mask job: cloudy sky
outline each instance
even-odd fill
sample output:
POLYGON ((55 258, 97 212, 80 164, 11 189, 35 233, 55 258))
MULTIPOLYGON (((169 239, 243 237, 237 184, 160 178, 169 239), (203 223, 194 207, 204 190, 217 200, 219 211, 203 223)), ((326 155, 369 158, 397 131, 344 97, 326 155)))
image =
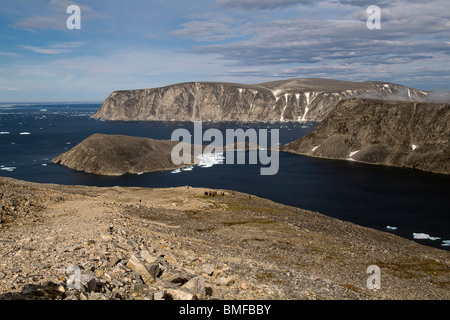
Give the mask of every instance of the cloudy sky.
POLYGON ((434 90, 450 90, 450 12, 448 0, 353 0, 94 0, 0 0, 0 102, 102 101, 114 90, 158 87, 174 83, 190 81, 219 81, 253 83, 299 77, 330 78, 353 81, 377 80, 398 83, 421 89, 434 90), (68 18, 67 7, 74 4, 81 8, 81 30, 68 30, 66 23, 68 18), (381 10, 381 29, 370 30, 367 26, 369 5, 377 5, 381 10))

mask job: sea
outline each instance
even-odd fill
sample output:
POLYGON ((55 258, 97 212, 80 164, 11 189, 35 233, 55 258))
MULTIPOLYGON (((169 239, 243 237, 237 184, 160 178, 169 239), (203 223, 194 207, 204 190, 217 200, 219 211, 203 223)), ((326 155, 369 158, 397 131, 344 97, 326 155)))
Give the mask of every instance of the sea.
MULTIPOLYGON (((279 152, 279 172, 275 175, 260 175, 260 165, 244 164, 218 164, 210 166, 194 166, 192 170, 175 173, 171 171, 114 177, 99 176, 76 171, 51 162, 53 158, 67 151, 94 133, 119 134, 157 139, 170 139, 174 129, 184 128, 193 132, 193 122, 148 122, 100 121, 89 118, 101 107, 100 103, 49 103, 45 104, 0 104, 0 176, 41 183, 53 183, 67 185, 105 186, 162 187, 190 186, 239 191, 270 199, 277 202, 321 213, 325 215, 403 237, 428 246, 450 251, 450 176, 429 173, 416 170, 363 164, 349 161, 320 159, 279 152)), ((216 128, 223 132, 227 129, 279 129, 279 143, 284 144, 310 133, 319 124, 312 122, 278 123, 248 123, 242 122, 220 123, 203 123, 203 129, 216 128)))

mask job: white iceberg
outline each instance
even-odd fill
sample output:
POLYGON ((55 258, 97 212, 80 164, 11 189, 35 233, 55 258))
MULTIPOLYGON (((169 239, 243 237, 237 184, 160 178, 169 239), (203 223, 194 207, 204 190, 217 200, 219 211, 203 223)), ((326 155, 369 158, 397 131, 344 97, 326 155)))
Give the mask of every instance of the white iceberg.
POLYGON ((17 168, 15 167, 7 167, 1 166, 0 169, 1 171, 5 171, 12 172, 17 168))
POLYGON ((193 169, 193 168, 191 165, 190 167, 182 168, 182 171, 192 171, 193 169))
POLYGON ((397 230, 397 227, 391 226, 387 225, 389 226, 386 226, 387 229, 392 230, 397 230))
POLYGON ((433 237, 428 234, 422 233, 413 233, 414 240, 415 239, 419 239, 435 241, 441 239, 440 237, 433 237))
POLYGON ((21 132, 20 135, 31 135, 31 133, 29 132, 21 132))
POLYGON ((10 134, 10 132, 0 132, 0 135, 5 135, 10 134))
POLYGON ((421 233, 413 233, 413 238, 416 239, 429 239, 430 237, 430 235, 429 234, 421 233))
POLYGON ((225 159, 222 152, 218 152, 220 153, 214 153, 202 154, 197 157, 198 162, 198 166, 207 168, 217 164, 222 164, 225 159))
POLYGON ((181 171, 181 169, 178 169, 171 171, 171 173, 176 174, 176 173, 180 173, 181 171))

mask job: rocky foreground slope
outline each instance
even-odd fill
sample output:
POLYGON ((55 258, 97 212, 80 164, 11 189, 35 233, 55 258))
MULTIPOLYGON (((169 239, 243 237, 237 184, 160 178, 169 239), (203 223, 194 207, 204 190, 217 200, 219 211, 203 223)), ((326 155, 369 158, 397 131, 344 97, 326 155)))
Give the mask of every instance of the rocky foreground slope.
POLYGON ((83 141, 67 152, 59 156, 52 160, 53 163, 57 163, 76 170, 94 174, 103 175, 115 176, 127 174, 136 174, 146 172, 152 172, 176 169, 184 165, 177 165, 172 162, 171 155, 172 149, 180 142, 165 140, 157 140, 146 138, 118 135, 94 134, 83 141))
POLYGON ((317 157, 347 160, 391 166, 411 168, 442 174, 450 174, 450 104, 442 104, 420 103, 364 99, 349 99, 339 103, 333 111, 308 135, 286 145, 280 147, 281 151, 317 157))
POLYGON ((106 188, 36 184, 0 177, 0 299, 50 299, 83 300, 103 299, 114 300, 153 299, 157 300, 228 299, 450 299, 450 252, 425 246, 390 234, 354 225, 308 211, 283 205, 245 194, 218 189, 215 197, 204 195, 208 189, 183 187, 166 189, 127 188, 118 187, 106 188), (367 270, 373 264, 381 269, 381 287, 377 290, 367 288, 367 270))
POLYGON ((357 97, 367 97, 392 100, 425 101, 430 93, 396 84, 381 82, 354 82, 326 79, 292 79, 251 85, 217 82, 193 82, 177 84, 159 88, 135 90, 114 91, 105 101, 93 118, 102 120, 151 121, 193 121, 197 120, 208 121, 321 121, 336 105, 340 100, 357 97))

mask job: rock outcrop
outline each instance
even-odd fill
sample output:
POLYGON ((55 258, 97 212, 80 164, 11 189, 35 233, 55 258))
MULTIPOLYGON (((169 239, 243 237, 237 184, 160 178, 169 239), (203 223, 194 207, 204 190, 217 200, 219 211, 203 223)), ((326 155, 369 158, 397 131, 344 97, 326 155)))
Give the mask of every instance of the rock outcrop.
POLYGON ((118 91, 112 93, 105 101, 93 118, 102 120, 149 121, 263 121, 321 121, 336 105, 340 100, 357 97, 366 97, 390 100, 425 101, 429 93, 420 90, 408 88, 401 85, 383 82, 354 82, 326 79, 289 79, 252 85, 214 82, 195 82, 176 84, 164 87, 151 89, 118 91))
POLYGON ((369 99, 349 99, 339 103, 333 111, 310 133, 304 137, 280 147, 281 151, 317 157, 348 160, 374 164, 418 169, 435 173, 450 174, 450 104, 442 104, 384 101, 369 99))
POLYGON ((115 176, 127 174, 137 174, 147 172, 152 172, 176 169, 187 165, 177 165, 172 162, 171 155, 172 148, 180 142, 167 140, 156 140, 145 138, 117 135, 94 134, 83 141, 67 152, 59 156, 52 160, 53 163, 57 163, 76 170, 99 175, 104 175, 115 176))
POLYGON ((0 177, 0 211, 11 202, 28 202, 31 192, 34 202, 32 211, 26 206, 19 206, 0 227, 0 299, 63 300, 262 300, 348 299, 355 300, 379 299, 450 300, 450 252, 422 245, 388 233, 366 228, 308 211, 275 203, 258 197, 226 190, 217 190, 217 196, 203 196, 209 189, 185 187, 159 189, 111 187, 107 188, 37 184, 0 177), (367 269, 373 264, 381 268, 381 290, 369 289, 367 269))

